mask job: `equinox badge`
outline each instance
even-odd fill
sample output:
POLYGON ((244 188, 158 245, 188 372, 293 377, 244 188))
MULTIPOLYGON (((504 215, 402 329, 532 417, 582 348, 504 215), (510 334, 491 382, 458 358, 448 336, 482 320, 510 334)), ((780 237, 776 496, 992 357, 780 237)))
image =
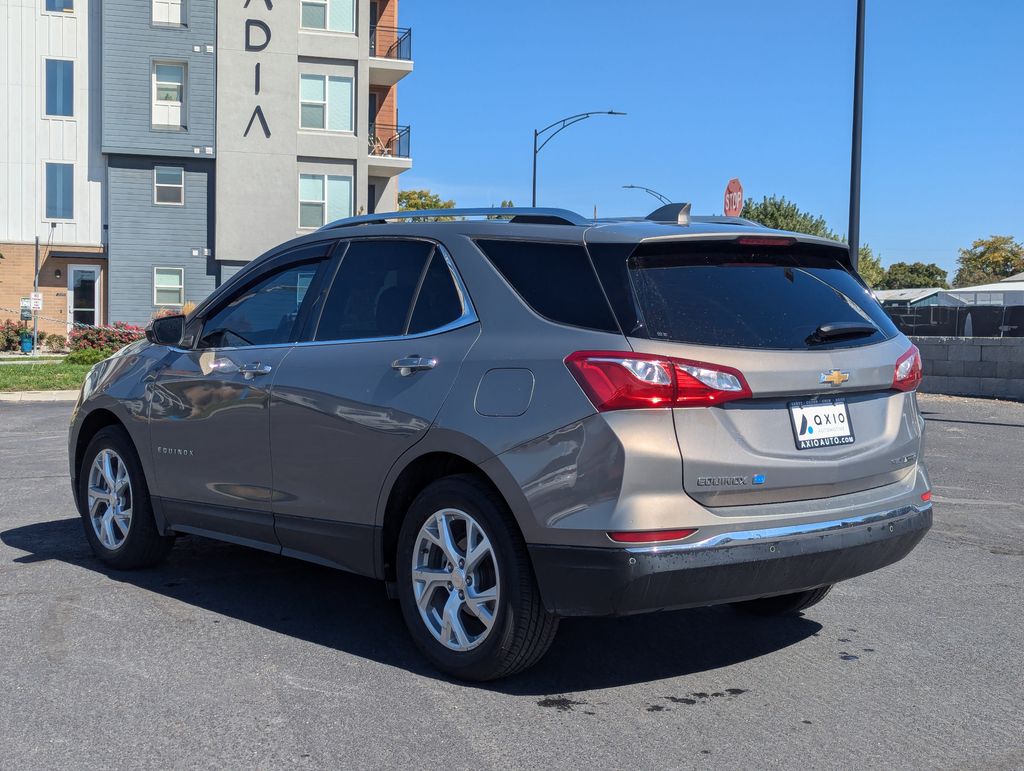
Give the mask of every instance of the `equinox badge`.
POLYGON ((823 384, 827 383, 834 387, 836 387, 849 380, 850 375, 837 369, 834 369, 827 373, 821 373, 819 379, 819 383, 823 384))

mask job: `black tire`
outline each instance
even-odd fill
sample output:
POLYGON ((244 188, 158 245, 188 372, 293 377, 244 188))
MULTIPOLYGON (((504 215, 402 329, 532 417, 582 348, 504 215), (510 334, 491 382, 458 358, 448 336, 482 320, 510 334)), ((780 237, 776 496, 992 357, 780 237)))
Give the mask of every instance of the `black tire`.
POLYGON ((77 494, 77 506, 82 519, 86 537, 95 555, 110 567, 121 570, 135 569, 155 566, 165 559, 174 543, 174 536, 160 536, 154 517, 148 487, 138 455, 128 434, 122 426, 108 426, 98 431, 86 448, 78 475, 77 494), (130 483, 132 513, 127 533, 115 548, 110 548, 102 543, 95 530, 88 509, 89 474, 94 461, 103 450, 112 450, 124 463, 130 483))
POLYGON ((486 681, 508 676, 524 670, 536 663, 546 653, 557 632, 558 618, 544 608, 522 536, 507 505, 493 489, 475 475, 463 474, 443 478, 429 485, 415 499, 402 524, 398 542, 396 567, 398 591, 404 620, 415 643, 436 668, 456 678, 471 681, 486 681), (490 542, 498 571, 500 589, 492 626, 478 647, 464 651, 451 650, 435 638, 420 615, 415 598, 412 577, 412 559, 421 527, 428 518, 444 508, 457 509, 471 516, 481 527, 490 542))
POLYGON ((783 616, 796 614, 822 601, 832 588, 832 584, 818 588, 790 594, 760 598, 742 602, 732 603, 733 608, 742 613, 765 617, 783 616))

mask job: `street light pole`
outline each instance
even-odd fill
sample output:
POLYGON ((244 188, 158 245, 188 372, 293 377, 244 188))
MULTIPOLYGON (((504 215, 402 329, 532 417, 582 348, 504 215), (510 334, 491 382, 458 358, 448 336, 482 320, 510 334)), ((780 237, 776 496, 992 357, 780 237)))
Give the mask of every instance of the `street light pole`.
POLYGON ((639 189, 648 193, 657 199, 663 204, 670 204, 673 202, 668 197, 663 195, 652 189, 647 187, 629 184, 631 185, 623 185, 623 189, 639 189))
POLYGON ((859 225, 860 213, 863 95, 864 35, 866 0, 857 0, 854 89, 849 210, 849 225, 848 236, 851 262, 854 269, 858 269, 859 257, 859 225))
POLYGON ((537 157, 540 151, 552 138, 566 128, 572 125, 595 115, 612 115, 623 116, 627 113, 611 110, 606 111, 592 111, 578 114, 559 120, 540 130, 534 130, 533 160, 532 191, 532 206, 537 207, 537 157), (538 145, 540 137, 555 128, 555 130, 538 145))

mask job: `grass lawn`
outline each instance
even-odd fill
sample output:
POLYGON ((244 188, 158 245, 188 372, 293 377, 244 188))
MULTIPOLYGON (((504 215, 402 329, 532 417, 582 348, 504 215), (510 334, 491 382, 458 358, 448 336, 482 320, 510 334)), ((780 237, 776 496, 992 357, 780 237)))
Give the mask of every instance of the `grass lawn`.
POLYGON ((7 365, 0 366, 0 392, 11 391, 37 391, 78 389, 81 385, 90 369, 90 365, 73 365, 61 363, 33 363, 29 364, 7 365))

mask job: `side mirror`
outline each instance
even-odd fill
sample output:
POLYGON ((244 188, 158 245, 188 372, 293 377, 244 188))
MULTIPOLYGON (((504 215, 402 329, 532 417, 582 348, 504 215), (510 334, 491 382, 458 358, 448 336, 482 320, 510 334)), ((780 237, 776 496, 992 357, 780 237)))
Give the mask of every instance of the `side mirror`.
POLYGON ((182 315, 175 315, 157 318, 151 321, 146 328, 145 333, 147 340, 158 345, 175 346, 180 343, 184 333, 186 316, 182 315))

